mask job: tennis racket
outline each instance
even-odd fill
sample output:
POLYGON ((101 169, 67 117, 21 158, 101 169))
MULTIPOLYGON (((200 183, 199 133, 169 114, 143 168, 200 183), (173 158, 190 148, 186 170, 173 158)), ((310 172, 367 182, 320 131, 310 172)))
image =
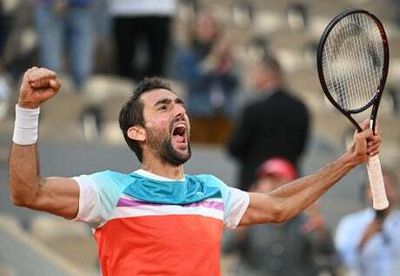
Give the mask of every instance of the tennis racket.
MULTIPOLYGON (((353 115, 364 111, 371 107, 370 127, 374 133, 378 109, 388 73, 389 55, 388 43, 384 27, 377 17, 366 10, 354 9, 348 9, 336 16, 328 25, 323 33, 318 46, 317 57, 318 76, 324 93, 330 102, 344 115, 351 121, 358 131, 362 130, 360 126, 352 116, 353 115)), ((384 210, 389 204, 386 196, 379 156, 375 155, 369 158, 367 167, 373 200, 373 207, 377 210, 384 210)))

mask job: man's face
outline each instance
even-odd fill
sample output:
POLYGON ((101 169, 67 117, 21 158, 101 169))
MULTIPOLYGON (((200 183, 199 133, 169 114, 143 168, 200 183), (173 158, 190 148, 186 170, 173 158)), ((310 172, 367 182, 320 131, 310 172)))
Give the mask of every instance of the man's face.
POLYGON ((180 165, 184 163, 191 157, 190 136, 190 124, 183 102, 171 91, 163 89, 157 89, 146 93, 141 96, 141 100, 143 104, 143 114, 145 123, 146 141, 148 148, 152 151, 154 155, 167 162, 174 165, 180 165))

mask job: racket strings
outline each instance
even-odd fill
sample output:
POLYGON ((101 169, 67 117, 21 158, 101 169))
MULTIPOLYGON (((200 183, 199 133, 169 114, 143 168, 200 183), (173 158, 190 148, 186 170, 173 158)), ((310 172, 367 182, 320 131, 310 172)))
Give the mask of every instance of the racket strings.
POLYGON ((373 19, 365 14, 350 14, 337 23, 331 31, 325 43, 322 58, 322 64, 326 84, 330 93, 336 102, 344 109, 350 111, 355 111, 364 107, 374 98, 380 83, 383 68, 384 50, 380 31, 373 19))

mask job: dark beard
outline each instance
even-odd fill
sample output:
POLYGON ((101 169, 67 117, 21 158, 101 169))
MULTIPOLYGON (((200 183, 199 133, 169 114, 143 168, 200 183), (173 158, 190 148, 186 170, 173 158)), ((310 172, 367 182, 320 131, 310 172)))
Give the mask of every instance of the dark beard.
POLYGON ((162 160, 164 160, 169 163, 176 166, 184 164, 186 161, 190 159, 191 155, 191 147, 189 142, 188 145, 188 149, 186 154, 182 154, 178 152, 173 148, 171 140, 171 136, 162 142, 160 149, 159 154, 162 160))
POLYGON ((167 137, 161 142, 159 140, 160 134, 159 134, 148 129, 148 141, 149 145, 156 153, 161 159, 173 165, 179 166, 183 164, 190 159, 191 155, 191 147, 188 141, 188 149, 186 154, 182 154, 175 150, 172 145, 171 136, 167 137))

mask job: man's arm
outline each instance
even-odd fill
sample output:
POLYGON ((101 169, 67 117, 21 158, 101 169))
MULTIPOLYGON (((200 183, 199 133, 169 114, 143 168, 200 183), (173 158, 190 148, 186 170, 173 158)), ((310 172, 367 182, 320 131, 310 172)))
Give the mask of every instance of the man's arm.
POLYGON ((15 205, 37 210, 44 211, 70 219, 76 217, 78 211, 79 189, 78 185, 74 179, 57 177, 51 178, 41 178, 39 172, 39 162, 37 159, 37 150, 36 145, 24 146, 13 144, 11 150, 9 162, 9 184, 12 201, 15 205))
MULTIPOLYGON (((16 122, 14 133, 13 143, 10 154, 9 163, 9 183, 11 200, 15 205, 48 212, 68 218, 73 218, 78 214, 79 190, 78 184, 74 180, 67 178, 42 178, 40 175, 38 154, 35 138, 31 144, 30 139, 36 135, 31 135, 34 130, 29 128, 32 123, 23 119, 18 123, 16 122), (28 128, 29 133, 25 132, 28 128), (25 138, 29 135, 29 139, 25 138)), ((33 67, 26 72, 21 85, 19 98, 17 108, 23 108, 28 114, 39 107, 42 103, 52 97, 59 91, 61 84, 55 73, 44 68, 33 67)))
POLYGON ((250 201, 249 206, 242 219, 239 225, 246 225, 270 222, 283 222, 295 216, 309 206, 345 175, 358 165, 364 163, 368 160, 368 156, 372 156, 378 153, 379 149, 380 139, 380 135, 374 135, 368 128, 368 124, 366 121, 363 125, 364 131, 356 134, 353 147, 340 158, 311 175, 294 181, 274 190, 268 194, 256 193, 250 193, 250 201))

